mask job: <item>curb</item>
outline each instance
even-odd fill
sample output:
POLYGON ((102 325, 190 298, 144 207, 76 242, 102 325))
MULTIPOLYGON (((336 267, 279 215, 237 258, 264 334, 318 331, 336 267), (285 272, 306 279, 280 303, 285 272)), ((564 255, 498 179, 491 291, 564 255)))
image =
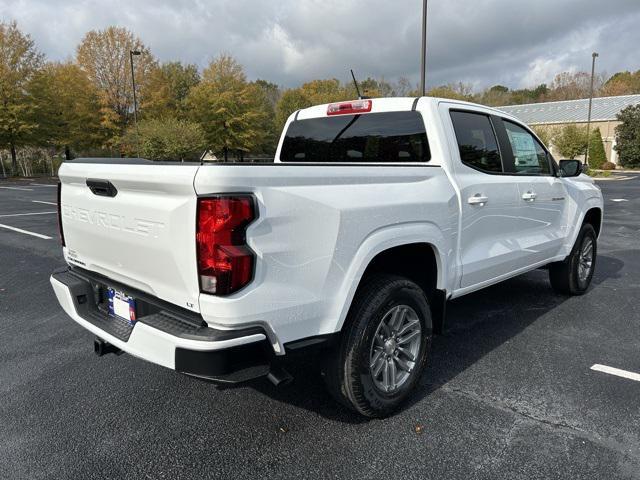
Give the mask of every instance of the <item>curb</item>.
POLYGON ((590 177, 595 181, 620 181, 634 179, 638 177, 634 176, 621 176, 619 177, 590 177))

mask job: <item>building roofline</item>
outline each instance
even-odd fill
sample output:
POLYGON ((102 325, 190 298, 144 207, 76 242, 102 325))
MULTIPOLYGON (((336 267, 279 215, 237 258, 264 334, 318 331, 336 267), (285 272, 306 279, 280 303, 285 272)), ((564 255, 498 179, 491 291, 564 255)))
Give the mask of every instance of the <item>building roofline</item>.
MULTIPOLYGON (((588 123, 588 120, 569 121, 565 120, 566 121, 556 121, 532 122, 528 122, 529 125, 555 125, 576 124, 580 124, 584 123, 584 124, 588 123)), ((602 118, 592 118, 590 123, 605 122, 620 122, 616 119, 602 118)))
MULTIPOLYGON (((570 103, 581 102, 589 99, 589 97, 585 98, 569 100, 564 100, 545 102, 529 103, 525 104, 505 105, 497 107, 492 107, 497 109, 508 108, 516 108, 531 107, 539 105, 551 105, 561 103, 570 103)), ((635 97, 640 98, 640 94, 630 94, 628 95, 607 96, 603 97, 593 97, 593 100, 600 100, 609 99, 624 98, 635 97)))

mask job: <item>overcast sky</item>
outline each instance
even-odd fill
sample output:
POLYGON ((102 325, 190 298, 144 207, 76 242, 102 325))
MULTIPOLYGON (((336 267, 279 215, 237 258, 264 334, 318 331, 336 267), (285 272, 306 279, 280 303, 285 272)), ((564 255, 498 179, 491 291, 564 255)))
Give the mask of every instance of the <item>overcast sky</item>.
MULTIPOLYGON (((77 45, 86 31, 113 25, 125 26, 135 32, 161 61, 179 60, 204 66, 221 52, 231 53, 244 65, 250 79, 263 78, 285 86, 294 86, 310 79, 336 77, 347 81, 349 68, 353 68, 359 77, 373 76, 394 80, 403 75, 417 83, 419 76, 419 50, 422 0, 32 0, 0 0, 0 18, 5 21, 16 20, 20 28, 30 34, 49 59, 64 60, 73 57, 77 45)), ((427 82, 429 86, 461 81, 473 84, 476 89, 499 83, 515 88, 551 81, 556 73, 565 70, 589 70, 592 50, 600 52, 598 71, 640 70, 640 0, 430 0, 429 11, 427 82)))

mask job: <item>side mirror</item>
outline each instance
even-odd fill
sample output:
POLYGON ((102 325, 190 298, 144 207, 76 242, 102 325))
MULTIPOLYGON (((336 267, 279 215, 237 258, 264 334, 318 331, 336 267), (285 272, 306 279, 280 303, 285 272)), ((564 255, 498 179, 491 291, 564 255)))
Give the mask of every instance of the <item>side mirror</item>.
POLYGON ((559 163, 560 172, 560 176, 565 177, 575 177, 580 175, 583 171, 583 163, 579 160, 560 160, 559 163))

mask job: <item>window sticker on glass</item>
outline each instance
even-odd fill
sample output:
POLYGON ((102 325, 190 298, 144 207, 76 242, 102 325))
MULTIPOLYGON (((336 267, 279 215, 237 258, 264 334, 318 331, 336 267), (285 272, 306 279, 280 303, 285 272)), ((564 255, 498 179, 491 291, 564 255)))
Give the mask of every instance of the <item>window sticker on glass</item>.
POLYGON ((536 149, 533 138, 527 133, 514 132, 509 130, 507 130, 515 158, 516 166, 538 167, 538 159, 536 149))
POLYGON ((508 135, 514 157, 515 169, 515 174, 540 175, 547 175, 551 173, 551 169, 548 157, 546 151, 530 132, 519 126, 507 120, 504 120, 504 125, 508 135))

